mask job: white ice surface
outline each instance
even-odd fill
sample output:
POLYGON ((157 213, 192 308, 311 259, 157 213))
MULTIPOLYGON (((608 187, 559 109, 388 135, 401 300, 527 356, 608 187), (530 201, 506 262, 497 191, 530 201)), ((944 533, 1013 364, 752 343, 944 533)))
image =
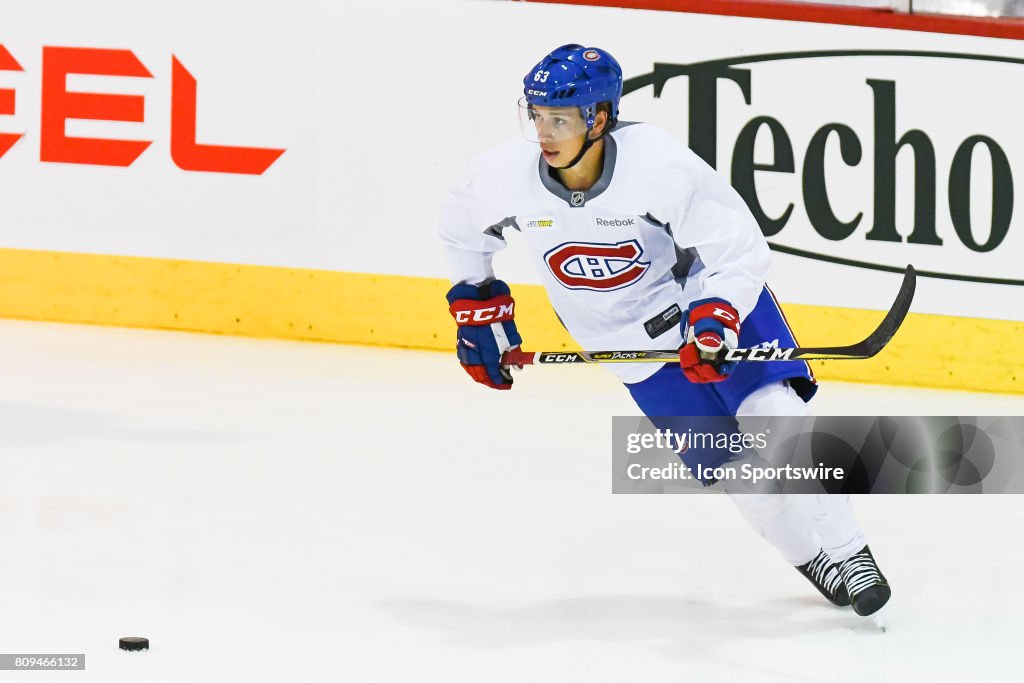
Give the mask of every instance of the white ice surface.
MULTIPOLYGON (((611 496, 609 415, 638 413, 620 384, 599 368, 531 368, 518 375, 514 391, 498 393, 474 385, 447 354, 4 321, 0 334, 0 653, 86 653, 85 673, 0 673, 2 680, 127 682, 322 681, 616 681, 1020 681, 1017 645, 1024 634, 1021 581, 1024 498, 1014 496, 860 497, 856 506, 876 555, 894 588, 885 635, 850 611, 831 607, 746 526, 722 496, 611 496), (115 643, 124 634, 150 637, 149 653, 121 653, 115 643)), ((813 403, 817 414, 1024 414, 1024 398, 830 384, 813 403)))

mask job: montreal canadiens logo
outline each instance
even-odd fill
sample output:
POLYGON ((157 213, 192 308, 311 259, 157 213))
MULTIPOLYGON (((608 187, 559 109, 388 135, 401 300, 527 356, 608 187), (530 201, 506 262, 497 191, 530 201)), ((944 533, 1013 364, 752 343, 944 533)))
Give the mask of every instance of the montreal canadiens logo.
POLYGON ((641 261, 644 252, 638 241, 631 240, 614 244, 586 243, 574 242, 561 244, 545 254, 544 259, 552 275, 566 288, 596 291, 611 291, 632 285, 640 279, 650 266, 650 261, 641 261))
POLYGON ((600 53, 594 50, 588 50, 583 53, 584 59, 588 61, 597 61, 600 57, 600 53))

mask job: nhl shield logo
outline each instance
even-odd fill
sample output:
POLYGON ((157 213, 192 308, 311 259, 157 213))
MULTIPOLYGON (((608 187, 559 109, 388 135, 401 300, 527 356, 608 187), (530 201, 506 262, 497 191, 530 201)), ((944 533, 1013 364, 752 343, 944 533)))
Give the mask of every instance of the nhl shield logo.
POLYGON ((584 205, 585 201, 585 193, 577 191, 572 193, 570 199, 570 204, 575 207, 579 207, 584 205))

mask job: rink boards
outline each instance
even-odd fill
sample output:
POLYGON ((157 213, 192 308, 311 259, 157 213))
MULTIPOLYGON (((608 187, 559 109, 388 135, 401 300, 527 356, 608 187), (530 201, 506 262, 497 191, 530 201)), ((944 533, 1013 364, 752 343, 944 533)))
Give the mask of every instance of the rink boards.
MULTIPOLYGON (((454 334, 446 308, 438 305, 451 283, 443 279, 127 257, 0 249, 0 269, 4 273, 0 301, 7 317, 196 331, 238 335, 445 350, 453 348, 454 334), (32 274, 46 271, 50 276, 36 279, 32 274)), ((1021 392, 1021 378, 997 352, 1024 336, 1024 323, 912 313, 888 347, 874 359, 846 362, 812 362, 818 378, 988 391, 1021 392), (964 356, 960 348, 946 340, 975 338, 991 339, 989 353, 964 356)), ((806 332, 797 340, 807 345, 855 342, 870 333, 884 315, 879 311, 788 303, 784 310, 793 329, 806 332)), ((516 288, 517 320, 530 350, 577 349, 557 320, 541 286, 525 285, 516 288)))

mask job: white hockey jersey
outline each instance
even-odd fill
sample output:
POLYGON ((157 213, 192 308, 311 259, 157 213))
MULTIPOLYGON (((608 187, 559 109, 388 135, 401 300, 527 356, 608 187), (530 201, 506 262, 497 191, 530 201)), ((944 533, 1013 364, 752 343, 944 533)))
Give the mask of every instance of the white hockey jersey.
MULTIPOLYGON (((506 246, 505 230, 521 231, 556 313, 573 338, 586 350, 677 349, 682 342, 679 320, 692 300, 716 296, 731 302, 743 319, 753 309, 765 283, 770 259, 768 246, 753 216, 731 186, 691 150, 666 132, 648 124, 618 124, 605 139, 605 159, 601 177, 591 189, 579 193, 565 189, 541 157, 538 144, 519 139, 510 141, 475 159, 467 181, 451 190, 442 209, 440 233, 450 263, 452 283, 479 284, 494 278, 492 255, 506 246)), ((663 366, 649 363, 618 363, 605 366, 627 383, 643 381, 663 366)))

